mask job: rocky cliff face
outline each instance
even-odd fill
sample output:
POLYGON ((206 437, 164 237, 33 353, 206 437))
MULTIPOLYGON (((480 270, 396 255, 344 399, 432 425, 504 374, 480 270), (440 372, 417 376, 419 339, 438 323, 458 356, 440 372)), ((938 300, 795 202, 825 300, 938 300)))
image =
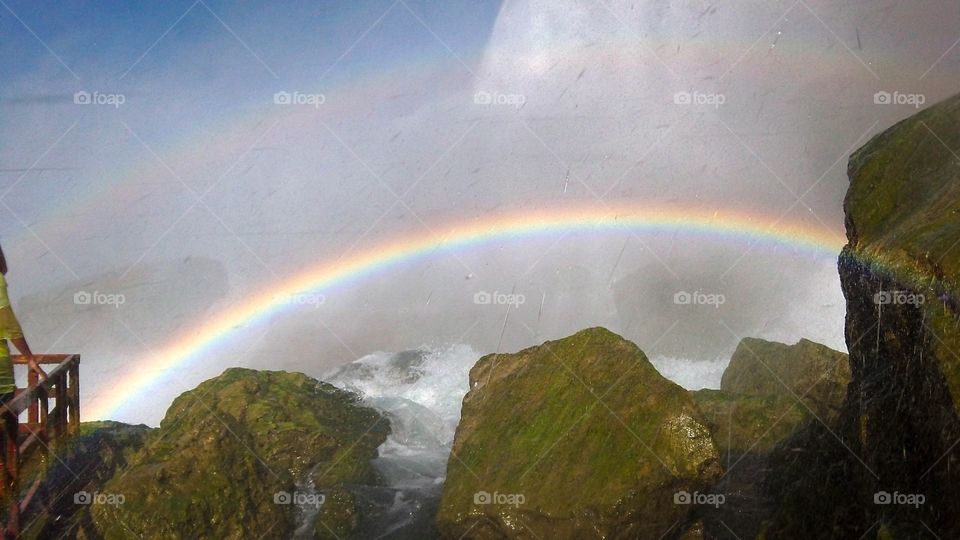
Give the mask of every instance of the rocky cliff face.
POLYGON ((94 525, 107 538, 126 538, 133 535, 145 538, 240 538, 259 537, 288 538, 293 535, 325 538, 346 537, 356 525, 361 509, 347 486, 378 483, 370 462, 389 432, 389 423, 375 411, 357 404, 356 396, 301 374, 232 368, 175 399, 159 428, 149 436, 144 445, 115 476, 102 487, 103 501, 90 505, 94 525))
POLYGON ((438 518, 438 528, 445 538, 539 537, 544 538, 668 538, 679 534, 678 522, 686 520, 690 507, 683 499, 707 488, 720 474, 717 449, 690 394, 661 376, 637 346, 602 328, 594 328, 512 354, 496 354, 483 357, 470 372, 470 390, 463 400, 462 417, 456 433, 438 518))
POLYGON ((850 185, 845 201, 848 243, 839 258, 839 272, 847 304, 846 335, 852 375, 848 398, 835 425, 816 425, 785 446, 777 461, 783 472, 773 489, 781 504, 781 513, 771 529, 772 536, 783 537, 815 530, 817 522, 823 529, 819 537, 871 536, 876 529, 897 538, 928 536, 931 530, 942 538, 960 538, 960 420, 957 413, 960 400, 960 202, 960 97, 954 97, 891 127, 852 155, 849 164, 850 185))
POLYGON ((960 289, 960 157, 960 98, 953 98, 892 127, 853 155, 849 166, 850 186, 845 202, 848 242, 838 264, 847 305, 846 336, 851 353, 853 381, 847 407, 862 467, 855 469, 867 490, 862 496, 872 499, 877 492, 924 494, 927 501, 918 508, 902 504, 868 505, 868 520, 875 518, 887 523, 895 535, 926 534, 924 522, 945 538, 960 535, 960 470, 958 405, 960 401, 960 335, 957 300, 960 289))

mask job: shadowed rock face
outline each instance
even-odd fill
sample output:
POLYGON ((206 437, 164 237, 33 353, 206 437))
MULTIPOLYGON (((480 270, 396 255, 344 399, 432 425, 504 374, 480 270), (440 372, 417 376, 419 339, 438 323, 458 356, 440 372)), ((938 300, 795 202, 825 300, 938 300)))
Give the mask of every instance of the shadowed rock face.
POLYGON ((840 256, 839 271, 847 304, 846 335, 852 373, 848 397, 835 426, 815 426, 785 446, 779 460, 783 475, 774 489, 782 508, 770 531, 776 537, 801 534, 819 523, 824 537, 856 537, 878 524, 895 538, 929 536, 928 528, 943 538, 960 536, 960 457, 958 409, 960 402, 960 322, 957 299, 960 287, 960 148, 960 97, 953 97, 898 124, 873 139, 851 157, 849 167, 850 186, 845 201, 848 243, 840 256), (924 504, 875 504, 887 498, 885 494, 923 494, 924 504), (814 484, 834 486, 814 493, 808 491, 814 484))
POLYGON ((794 346, 755 338, 744 338, 739 344, 722 378, 722 390, 703 390, 691 392, 720 450, 725 469, 723 477, 710 491, 725 495, 724 504, 715 507, 705 506, 698 509, 707 538, 755 538, 772 511, 770 498, 761 489, 768 478, 770 451, 806 425, 833 419, 843 402, 850 375, 847 355, 803 338, 794 346))
MULTIPOLYGON (((20 517, 23 525, 22 536, 27 539, 62 538, 95 538, 99 536, 90 519, 89 505, 77 504, 75 497, 90 493, 103 492, 102 486, 120 469, 126 466, 129 458, 142 446, 152 429, 144 425, 132 425, 107 421, 81 423, 79 431, 50 460, 48 471, 26 514, 20 517)), ((22 472, 24 478, 32 478, 36 467, 44 466, 39 461, 39 455, 35 454, 36 460, 27 461, 22 472)))
POLYGON ((375 411, 358 405, 354 395, 301 374, 232 368, 175 399, 161 424, 124 468, 102 487, 104 493, 123 494, 123 505, 93 505, 91 511, 94 524, 106 538, 127 538, 132 532, 145 538, 168 538, 188 536, 202 538, 255 538, 269 531, 268 537, 290 537, 301 524, 309 537, 346 537, 357 523, 359 507, 345 485, 378 483, 370 462, 389 432, 389 423, 375 411), (327 500, 313 518, 305 519, 301 508, 284 500, 281 494, 326 494, 327 500))
POLYGON ((456 433, 437 524, 444 538, 492 538, 513 537, 572 538, 652 538, 679 533, 675 526, 686 519, 690 506, 674 503, 675 492, 705 490, 719 475, 718 451, 689 393, 661 376, 635 345, 602 328, 594 328, 512 354, 495 354, 482 357, 470 372, 470 390, 463 400, 462 418, 456 433))

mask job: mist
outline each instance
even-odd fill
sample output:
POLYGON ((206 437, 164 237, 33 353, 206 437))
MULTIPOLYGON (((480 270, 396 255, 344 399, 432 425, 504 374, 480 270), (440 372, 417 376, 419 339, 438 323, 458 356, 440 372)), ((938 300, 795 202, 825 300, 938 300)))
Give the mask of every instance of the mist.
POLYGON ((134 12, 120 2, 52 9, 15 1, 0 16, 5 80, 0 97, 0 237, 9 263, 10 295, 36 351, 83 353, 83 400, 96 412, 121 381, 144 385, 111 419, 156 424, 174 396, 230 366, 296 370, 316 376, 375 352, 466 345, 479 353, 521 349, 590 326, 605 326, 637 343, 665 373, 690 387, 717 387, 722 366, 742 336, 754 336, 792 343, 805 337, 844 351, 844 305, 836 269, 837 249, 844 241, 842 205, 848 155, 873 135, 917 110, 913 105, 876 103, 877 92, 916 93, 932 104, 953 92, 960 54, 948 52, 958 23, 950 2, 834 4, 825 2, 715 5, 706 3, 544 1, 427 3, 370 1, 338 6, 170 2, 134 12), (528 235, 498 235, 464 246, 438 248, 312 292, 315 302, 285 308, 224 334, 177 366, 153 362, 154 355, 196 335, 200 327, 301 274, 400 239, 443 237, 449 229, 506 215, 541 214, 565 208, 667 208, 679 213, 751 216, 757 226, 754 236, 675 230, 557 230, 528 235), (766 238, 787 225, 830 241, 818 247, 766 238), (723 303, 687 306, 674 301, 679 292, 722 296, 723 303), (511 295, 511 304, 477 302, 477 294, 511 295), (90 93, 93 103, 76 103, 77 92, 90 93))

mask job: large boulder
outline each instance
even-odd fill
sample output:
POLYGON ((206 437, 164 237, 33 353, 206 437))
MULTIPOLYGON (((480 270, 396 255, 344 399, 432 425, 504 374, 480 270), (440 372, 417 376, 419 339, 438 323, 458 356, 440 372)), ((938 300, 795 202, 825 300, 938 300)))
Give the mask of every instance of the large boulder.
POLYGON ((721 473, 716 447, 690 394, 661 376, 638 347, 606 329, 594 328, 512 354, 493 354, 482 357, 470 372, 470 389, 463 401, 461 421, 457 429, 437 521, 442 536, 448 538, 656 538, 679 534, 691 506, 674 502, 711 485, 721 473))
POLYGON ((91 511, 95 526, 107 538, 126 538, 133 535, 145 538, 222 538, 289 537, 295 533, 318 537, 345 537, 356 525, 360 509, 346 485, 378 483, 370 462, 389 432, 389 422, 374 410, 359 405, 356 396, 298 373, 232 368, 176 398, 159 427, 124 468, 102 487, 103 504, 92 504, 91 511))
POLYGON ((847 304, 846 337, 852 371, 849 393, 835 426, 813 428, 787 444, 780 458, 779 479, 771 488, 781 504, 780 512, 770 528, 771 537, 795 537, 824 524, 820 537, 858 537, 882 522, 885 533, 897 538, 927 537, 932 532, 942 538, 960 538, 960 417, 960 228, 960 99, 959 95, 931 107, 881 133, 851 156, 848 169, 850 184, 844 204, 848 241, 839 259, 840 278, 847 304), (820 489, 812 492, 804 477, 819 482, 820 489))
POLYGON ((848 355, 804 338, 792 345, 749 337, 741 340, 722 376, 720 390, 699 390, 691 393, 704 414, 715 440, 723 453, 765 453, 794 432, 806 421, 829 422, 835 418, 843 402, 850 379, 848 355))
POLYGON ((782 397, 793 403, 801 402, 802 408, 819 417, 835 416, 844 399, 850 378, 850 368, 847 354, 805 339, 791 345, 754 338, 744 338, 738 345, 721 379, 721 390, 731 393, 755 396, 782 397))
POLYGON ((842 404, 850 373, 847 355, 805 339, 791 345, 754 338, 743 338, 722 377, 721 390, 700 390, 691 393, 703 414, 723 457, 726 470, 722 479, 713 487, 713 491, 725 495, 724 504, 702 509, 703 525, 708 537, 728 537, 731 533, 741 538, 755 538, 770 513, 770 497, 762 490, 768 475, 771 451, 807 425, 831 421, 842 404))
POLYGON ((722 455, 729 453, 740 454, 749 452, 766 453, 781 441, 796 431, 810 416, 804 408, 793 397, 779 396, 781 397, 736 394, 719 390, 705 389, 690 393, 700 409, 722 455))

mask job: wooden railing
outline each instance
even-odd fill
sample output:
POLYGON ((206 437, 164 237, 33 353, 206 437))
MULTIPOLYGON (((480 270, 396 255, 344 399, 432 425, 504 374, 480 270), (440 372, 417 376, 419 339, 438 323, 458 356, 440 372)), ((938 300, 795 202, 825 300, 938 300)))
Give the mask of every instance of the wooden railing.
MULTIPOLYGON (((20 517, 26 510, 45 476, 51 455, 61 447, 69 436, 78 430, 80 414, 79 383, 79 371, 80 355, 35 355, 37 362, 43 365, 57 364, 47 371, 47 379, 40 384, 34 372, 28 371, 28 388, 18 389, 15 397, 0 406, 0 442, 3 447, 0 488, 0 496, 9 509, 3 535, 7 538, 16 538, 20 532, 20 517), (35 477, 27 480, 30 486, 25 493, 21 493, 23 464, 30 459, 36 460, 38 451, 40 459, 35 477), (25 423, 21 417, 24 412, 27 417, 25 423)), ((13 364, 26 364, 26 360, 21 356, 13 356, 13 364)))

